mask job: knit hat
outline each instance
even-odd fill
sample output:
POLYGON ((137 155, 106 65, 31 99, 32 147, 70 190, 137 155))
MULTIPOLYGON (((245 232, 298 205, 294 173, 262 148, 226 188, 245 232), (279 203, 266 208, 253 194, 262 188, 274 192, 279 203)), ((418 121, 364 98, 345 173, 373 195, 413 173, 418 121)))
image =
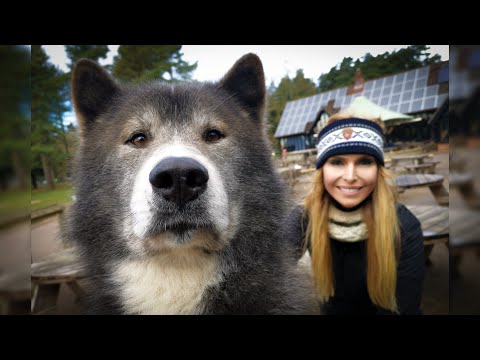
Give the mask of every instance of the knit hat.
POLYGON ((347 154, 366 154, 371 155, 376 158, 381 165, 384 166, 384 157, 383 150, 384 138, 383 129, 376 123, 372 121, 358 118, 348 118, 335 121, 323 128, 318 135, 316 168, 319 169, 329 157, 336 155, 347 154))

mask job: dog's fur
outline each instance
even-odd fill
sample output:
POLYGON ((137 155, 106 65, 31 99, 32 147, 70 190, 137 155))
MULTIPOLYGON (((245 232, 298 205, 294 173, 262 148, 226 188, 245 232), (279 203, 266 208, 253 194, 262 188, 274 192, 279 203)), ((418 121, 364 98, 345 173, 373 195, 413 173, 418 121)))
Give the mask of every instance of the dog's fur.
POLYGON ((282 231, 288 205, 284 186, 273 167, 264 122, 266 95, 264 75, 261 61, 255 54, 247 54, 236 62, 229 72, 217 83, 185 83, 171 84, 155 82, 135 86, 117 83, 108 72, 90 60, 80 60, 74 68, 72 82, 72 98, 81 133, 79 151, 74 168, 75 200, 67 216, 66 235, 76 243, 90 280, 89 311, 94 313, 153 314, 286 314, 315 312, 317 308, 308 276, 298 272, 282 231), (154 169, 167 163, 175 167, 181 161, 194 165, 209 175, 203 192, 192 199, 184 200, 181 190, 172 197, 166 197, 164 188, 156 188, 150 180, 154 169), (142 134, 136 143, 132 140, 136 134, 142 134))

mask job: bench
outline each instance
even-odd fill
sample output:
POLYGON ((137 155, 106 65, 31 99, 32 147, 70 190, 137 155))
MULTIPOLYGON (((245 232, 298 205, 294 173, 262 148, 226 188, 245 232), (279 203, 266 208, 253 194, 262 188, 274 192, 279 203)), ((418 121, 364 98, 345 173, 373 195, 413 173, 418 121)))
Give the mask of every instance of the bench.
POLYGON ((449 236, 449 208, 442 206, 416 205, 407 205, 407 207, 417 218, 420 221, 424 240, 424 252, 427 265, 430 263, 429 257, 434 245, 436 244, 443 243, 448 246, 449 236))
POLYGON ((476 209, 480 209, 480 194, 476 190, 474 184, 474 180, 473 176, 469 173, 451 173, 449 176, 449 185, 457 188, 459 192, 465 201, 471 208, 476 209))
POLYGON ((18 269, 14 269, 8 270, 0 274, 0 315, 21 314, 29 314, 30 312, 31 289, 30 276, 27 263, 25 265, 26 269, 22 266, 18 269))
POLYGON ((396 177, 394 181, 397 187, 406 189, 414 187, 428 186, 432 194, 439 205, 448 206, 449 204, 449 193, 443 184, 444 176, 437 174, 418 174, 414 175, 400 175, 396 177))
POLYGON ((302 169, 302 167, 298 165, 292 165, 288 167, 280 168, 277 170, 282 178, 288 185, 289 187, 293 188, 293 187, 301 173, 302 169))
POLYGON ((426 162, 419 164, 414 164, 404 165, 405 169, 410 173, 435 174, 435 168, 439 161, 434 161, 436 162, 426 162))
POLYGON ((410 154, 404 154, 390 155, 389 160, 390 158, 391 168, 394 169, 401 163, 409 163, 413 165, 417 165, 424 164, 426 159, 431 159, 435 156, 434 155, 430 153, 414 153, 410 154))
POLYGON ((85 276, 77 257, 73 249, 67 249, 63 251, 51 255, 41 262, 31 264, 32 301, 31 302, 31 312, 37 314, 46 312, 56 307, 61 284, 65 284, 70 288, 79 300, 84 296, 84 292, 77 282, 85 276))

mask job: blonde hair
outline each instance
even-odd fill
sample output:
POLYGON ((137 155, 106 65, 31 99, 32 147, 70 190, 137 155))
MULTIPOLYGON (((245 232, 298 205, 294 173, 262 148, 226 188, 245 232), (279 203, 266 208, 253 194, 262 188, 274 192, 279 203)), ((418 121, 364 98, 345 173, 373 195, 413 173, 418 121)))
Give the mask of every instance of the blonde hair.
MULTIPOLYGON (((388 183, 392 176, 383 166, 380 165, 375 188, 372 194, 372 200, 366 203, 363 209, 364 218, 368 231, 368 237, 366 241, 367 251, 367 287, 370 298, 375 305, 397 312, 396 294, 397 266, 398 252, 400 248, 400 231, 396 209, 397 194, 395 188, 388 183)), ((308 220, 304 250, 310 242, 311 249, 312 269, 316 288, 321 301, 326 301, 335 294, 331 251, 328 230, 328 210, 331 203, 323 182, 323 172, 321 167, 316 174, 313 187, 306 197, 304 203, 308 220)), ((329 119, 328 123, 351 116, 344 114, 336 114, 329 119)))

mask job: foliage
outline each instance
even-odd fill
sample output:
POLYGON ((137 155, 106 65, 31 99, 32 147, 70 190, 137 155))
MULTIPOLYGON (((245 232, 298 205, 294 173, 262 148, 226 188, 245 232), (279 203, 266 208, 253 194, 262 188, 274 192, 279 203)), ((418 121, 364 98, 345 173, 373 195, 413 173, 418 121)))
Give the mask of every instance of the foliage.
POLYGON ((65 45, 65 49, 68 59, 69 57, 70 62, 68 65, 71 71, 76 62, 81 59, 86 58, 98 62, 100 58, 105 59, 109 51, 108 45, 65 45))
POLYGON ((125 81, 140 82, 152 79, 160 79, 166 81, 187 80, 191 78, 191 72, 196 69, 198 63, 190 64, 182 59, 183 53, 181 53, 181 45, 157 45, 153 46, 141 45, 120 45, 117 57, 115 55, 112 73, 116 77, 125 81))
POLYGON ((8 45, 0 45, 0 150, 0 182, 4 190, 8 182, 12 179, 16 180, 16 184, 22 188, 28 187, 28 176, 30 140, 30 63, 30 53, 27 47, 8 45))
POLYGON ((369 80, 394 74, 423 66, 440 62, 440 55, 430 56, 429 49, 426 45, 413 45, 391 53, 386 52, 373 57, 370 53, 366 53, 363 58, 354 60, 350 57, 346 57, 326 74, 322 74, 319 78, 318 91, 322 92, 350 85, 353 81, 356 68, 360 68, 363 74, 364 80, 369 80))
MULTIPOLYGON (((49 161, 47 165, 51 163, 58 151, 55 144, 62 135, 63 129, 63 113, 68 109, 66 103, 68 99, 68 88, 65 74, 55 66, 48 62, 48 57, 40 45, 32 45, 31 52, 31 74, 32 78, 31 83, 32 95, 31 114, 32 118, 31 137, 32 165, 37 165, 39 157, 45 156, 49 161)), ((46 164, 42 164, 45 177, 49 177, 48 173, 50 169, 45 167, 46 164)), ((50 185, 53 189, 53 184, 50 180, 50 185)))

